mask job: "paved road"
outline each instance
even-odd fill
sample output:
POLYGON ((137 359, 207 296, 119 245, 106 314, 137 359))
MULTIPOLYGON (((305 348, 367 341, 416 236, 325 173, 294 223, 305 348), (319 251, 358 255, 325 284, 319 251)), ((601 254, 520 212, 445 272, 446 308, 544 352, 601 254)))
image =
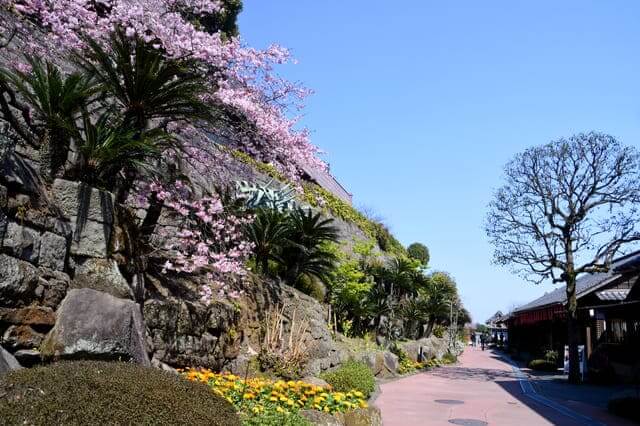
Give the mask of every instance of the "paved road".
POLYGON ((625 425, 630 424, 611 417, 601 409, 575 402, 552 398, 539 394, 522 373, 494 353, 469 347, 461 357, 458 364, 436 369, 382 385, 380 395, 374 404, 381 408, 384 426, 447 425, 455 424, 472 426, 493 425, 523 426, 528 425, 625 425))

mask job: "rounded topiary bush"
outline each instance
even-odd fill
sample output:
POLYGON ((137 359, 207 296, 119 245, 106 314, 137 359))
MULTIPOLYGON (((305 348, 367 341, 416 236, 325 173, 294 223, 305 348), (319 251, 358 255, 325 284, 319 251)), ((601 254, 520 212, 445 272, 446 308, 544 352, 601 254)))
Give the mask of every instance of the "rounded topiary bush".
POLYGON ((557 367, 555 363, 544 359, 533 359, 529 364, 529 368, 533 370, 542 371, 553 372, 557 370, 557 367))
POLYGON ((354 390, 362 392, 365 398, 368 398, 375 388, 375 378, 373 372, 365 363, 358 361, 351 360, 344 363, 336 370, 323 374, 322 378, 336 390, 342 392, 348 392, 354 390))
POLYGON ((126 363, 85 361, 57 363, 49 366, 14 371, 0 378, 0 423, 10 425, 50 425, 54 424, 75 425, 156 424, 240 426, 240 420, 233 407, 225 400, 215 395, 204 384, 189 382, 176 375, 156 369, 126 363))

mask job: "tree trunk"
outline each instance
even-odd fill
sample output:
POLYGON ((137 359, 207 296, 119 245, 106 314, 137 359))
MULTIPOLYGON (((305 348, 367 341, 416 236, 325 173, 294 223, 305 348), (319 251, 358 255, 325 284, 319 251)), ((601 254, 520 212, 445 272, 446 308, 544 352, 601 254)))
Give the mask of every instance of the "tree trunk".
POLYGON ((581 381, 578 347, 579 339, 579 330, 577 314, 576 285, 576 280, 574 275, 571 273, 567 275, 566 283, 567 305, 567 325, 569 353, 569 383, 580 383, 581 381))

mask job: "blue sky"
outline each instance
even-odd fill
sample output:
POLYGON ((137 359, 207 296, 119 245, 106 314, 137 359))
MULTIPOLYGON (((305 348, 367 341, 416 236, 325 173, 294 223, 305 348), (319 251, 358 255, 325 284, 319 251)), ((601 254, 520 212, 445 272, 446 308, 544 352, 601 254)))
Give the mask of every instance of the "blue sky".
POLYGON ((483 230, 483 221, 493 190, 501 184, 502 167, 515 154, 528 147, 581 131, 598 130, 612 134, 628 145, 640 146, 640 1, 563 0, 518 1, 514 0, 440 2, 413 0, 401 2, 352 0, 348 1, 244 0, 244 10, 239 21, 242 37, 251 45, 263 48, 274 41, 291 49, 300 64, 283 68, 280 73, 315 90, 303 121, 313 132, 313 142, 325 150, 334 175, 354 194, 354 204, 375 209, 405 245, 418 240, 430 247, 432 269, 449 271, 456 279, 464 302, 476 321, 483 321, 495 312, 529 300, 553 288, 550 284, 535 286, 491 264, 491 249, 483 230))

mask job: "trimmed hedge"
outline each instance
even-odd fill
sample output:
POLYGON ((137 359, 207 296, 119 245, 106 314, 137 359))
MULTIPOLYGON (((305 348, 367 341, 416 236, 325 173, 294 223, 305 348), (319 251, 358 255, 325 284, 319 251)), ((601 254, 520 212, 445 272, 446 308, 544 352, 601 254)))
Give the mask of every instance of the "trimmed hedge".
POLYGON ((553 372, 557 370, 557 367, 555 363, 544 359, 534 359, 528 364, 529 368, 533 370, 542 371, 553 372))
POLYGON ((240 420, 231 404, 214 394, 203 384, 189 382, 176 375, 156 369, 125 363, 89 361, 59 362, 50 366, 13 371, 0 379, 0 423, 8 425, 43 425, 62 424, 66 425, 133 424, 158 425, 162 424, 189 425, 240 426, 240 420))
POLYGON ((353 390, 362 392, 364 398, 368 398, 375 389, 375 378, 373 373, 369 367, 364 363, 359 361, 349 360, 341 365, 338 369, 324 374, 320 377, 329 384, 336 390, 340 392, 349 392, 353 390))

